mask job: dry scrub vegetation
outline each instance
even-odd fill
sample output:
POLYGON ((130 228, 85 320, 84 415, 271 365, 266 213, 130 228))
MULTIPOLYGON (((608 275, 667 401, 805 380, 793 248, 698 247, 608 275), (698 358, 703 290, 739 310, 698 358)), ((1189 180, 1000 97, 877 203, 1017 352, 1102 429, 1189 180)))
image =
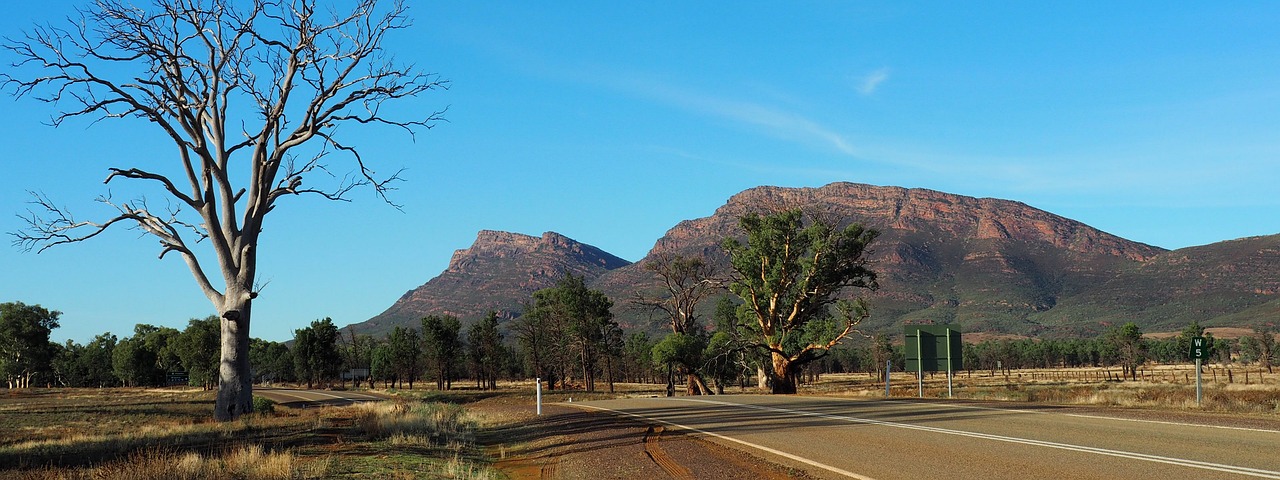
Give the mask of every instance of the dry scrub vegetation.
POLYGON ((171 390, 110 389, 11 391, 0 399, 0 477, 43 479, 175 479, 446 478, 491 478, 495 476, 473 440, 477 421, 460 406, 413 399, 301 410, 278 409, 276 413, 249 415, 236 422, 215 423, 208 419, 213 397, 208 393, 171 390))
MULTIPOLYGON (((1013 370, 1009 372, 971 371, 956 372, 952 382, 953 398, 982 400, 1178 410, 1190 410, 1238 414, 1280 415, 1280 371, 1269 373, 1257 368, 1207 366, 1202 374, 1202 405, 1196 403, 1194 365, 1162 365, 1145 367, 1139 371, 1139 380, 1120 381, 1118 369, 1093 368, 1013 370)), ((828 374, 806 388, 810 393, 876 397, 886 394, 882 379, 873 379, 867 374, 828 374)), ((896 397, 916 397, 920 392, 914 373, 896 372, 891 376, 891 394, 896 397)), ((925 372, 923 395, 928 398, 945 398, 948 394, 946 372, 925 372)))
MULTIPOLYGON (((522 382, 498 391, 392 391, 393 400, 342 407, 276 409, 275 413, 249 415, 235 422, 211 422, 212 394, 171 389, 52 389, 12 390, 0 395, 0 478, 67 479, 169 479, 450 478, 475 479, 502 478, 491 463, 536 445, 518 445, 494 432, 533 420, 532 382, 522 382)), ((1215 367, 1205 371, 1203 406, 1196 406, 1193 366, 1160 366, 1144 368, 1139 381, 1120 381, 1105 369, 1061 369, 960 372, 954 379, 954 397, 962 399, 1211 412, 1272 418, 1280 414, 1280 375, 1215 367)), ((884 396, 884 382, 867 374, 829 374, 801 388, 801 393, 865 397, 884 396)), ((663 385, 618 384, 618 393, 545 392, 545 402, 583 401, 621 396, 658 396, 663 385)), ((892 376, 891 392, 896 398, 917 396, 915 376, 899 371, 892 376)), ((946 398, 946 376, 940 373, 925 377, 924 397, 946 398)), ((758 393, 758 389, 733 387, 727 393, 758 393)))

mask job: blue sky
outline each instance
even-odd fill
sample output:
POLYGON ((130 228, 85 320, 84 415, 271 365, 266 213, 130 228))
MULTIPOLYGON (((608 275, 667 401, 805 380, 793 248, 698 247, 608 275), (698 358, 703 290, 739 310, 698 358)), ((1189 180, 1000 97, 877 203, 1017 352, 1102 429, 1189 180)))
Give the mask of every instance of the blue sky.
MULTIPOLYGON (((1280 4, 1236 2, 983 2, 979 4, 894 2, 593 2, 413 2, 414 27, 392 38, 397 57, 451 80, 452 88, 401 104, 407 112, 449 108, 448 121, 414 139, 382 131, 345 132, 383 172, 404 166, 406 181, 392 196, 404 212, 381 203, 370 191, 358 192, 353 203, 332 203, 308 197, 285 199, 268 220, 261 248, 261 278, 270 282, 254 306, 253 336, 282 341, 313 320, 331 316, 339 326, 366 320, 443 270, 454 250, 469 247, 479 229, 560 233, 635 261, 677 221, 709 215, 732 194, 758 185, 817 186, 838 181, 927 188, 965 195, 1017 200, 1136 241, 1172 249, 1280 231, 1280 34, 1280 4)), ((156 241, 121 229, 88 242, 35 254, 0 245, 0 301, 34 302, 64 312, 54 340, 86 341, 99 332, 127 335, 138 322, 182 328, 189 319, 214 313, 176 255, 158 261, 156 241)), ((16 231, 30 190, 39 190, 88 218, 109 166, 167 165, 168 147, 143 123, 73 121, 56 129, 43 125, 49 106, 0 97, 0 232, 16 231)), ((58 20, 75 2, 22 3, 5 7, 0 34, 13 37, 36 22, 58 20)), ((123 184, 111 187, 115 196, 130 199, 142 192, 123 184)))

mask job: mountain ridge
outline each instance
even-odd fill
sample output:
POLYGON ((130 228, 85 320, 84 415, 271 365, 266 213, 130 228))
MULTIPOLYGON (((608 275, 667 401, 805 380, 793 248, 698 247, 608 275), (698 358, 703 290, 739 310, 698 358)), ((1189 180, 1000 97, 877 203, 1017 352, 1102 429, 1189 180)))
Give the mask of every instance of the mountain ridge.
MULTIPOLYGON (((1243 239, 1171 251, 1119 237, 1077 221, 1010 200, 968 197, 925 189, 876 186, 841 182, 819 187, 755 187, 735 194, 709 216, 680 221, 657 240, 645 259, 661 254, 702 256, 726 273, 727 259, 718 246, 723 238, 737 234, 737 218, 746 213, 795 208, 842 223, 857 222, 882 231, 869 256, 881 279, 881 290, 867 294, 874 310, 868 328, 889 331, 905 320, 961 323, 966 330, 1023 335, 1090 335, 1124 317, 1152 326, 1174 326, 1199 314, 1202 325, 1221 317, 1249 324, 1270 311, 1265 305, 1276 299, 1280 284, 1267 276, 1280 265, 1280 235, 1256 237, 1251 244, 1243 239), (1163 298, 1146 290, 1165 283, 1178 286, 1179 293, 1213 292, 1215 306, 1170 315, 1169 309, 1145 303, 1163 298), (1197 286, 1192 267, 1215 273, 1197 286), (1110 299, 1126 292, 1135 297, 1123 302, 1110 299), (1177 260, 1185 256, 1205 261, 1177 260)), ((644 258, 632 264, 600 249, 551 232, 540 237, 484 230, 472 246, 455 252, 446 271, 406 294, 382 314, 362 324, 371 332, 390 328, 387 321, 411 322, 429 313, 476 317, 491 309, 511 319, 535 289, 550 286, 565 273, 580 275, 615 301, 615 315, 623 326, 660 333, 661 321, 629 304, 636 292, 657 293, 655 279, 643 266, 644 258), (483 296, 464 291, 462 286, 483 291, 483 296), (468 308, 455 300, 464 300, 476 303, 468 308)))

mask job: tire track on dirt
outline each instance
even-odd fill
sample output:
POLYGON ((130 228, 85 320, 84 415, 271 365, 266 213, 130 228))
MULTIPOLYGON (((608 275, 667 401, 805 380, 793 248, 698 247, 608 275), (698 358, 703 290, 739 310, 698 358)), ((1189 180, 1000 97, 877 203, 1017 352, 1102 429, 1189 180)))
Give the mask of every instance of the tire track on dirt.
POLYGON ((644 436, 643 442, 645 454, 672 477, 677 479, 688 480, 693 480, 694 477, 691 470, 681 465, 668 456, 664 450, 658 443, 664 430, 664 426, 649 426, 644 436))

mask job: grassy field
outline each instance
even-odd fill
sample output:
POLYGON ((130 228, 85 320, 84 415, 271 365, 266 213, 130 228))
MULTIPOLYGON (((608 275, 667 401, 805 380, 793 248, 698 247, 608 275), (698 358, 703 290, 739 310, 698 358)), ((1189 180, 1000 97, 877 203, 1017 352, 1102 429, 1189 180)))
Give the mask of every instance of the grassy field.
MULTIPOLYGON (((473 479, 506 478, 491 465, 507 457, 508 451, 525 451, 532 445, 514 445, 497 433, 513 425, 527 424, 534 417, 532 382, 507 383, 498 391, 458 390, 442 393, 431 390, 389 391, 395 400, 371 404, 298 410, 279 408, 273 413, 252 414, 234 422, 212 422, 212 392, 177 389, 53 389, 7 390, 0 394, 0 478, 69 479, 160 479, 453 478, 473 479)), ((1118 381, 1116 369, 1062 369, 960 372, 953 380, 954 397, 964 399, 1214 412, 1226 415, 1274 418, 1280 414, 1280 375, 1218 367, 1205 370, 1203 406, 1196 406, 1193 366, 1160 366, 1143 368, 1139 381, 1118 381)), ((875 398, 884 395, 884 382, 867 374, 830 374, 801 387, 801 393, 875 398)), ((544 402, 582 401, 630 395, 657 396, 665 389, 660 385, 619 384, 617 393, 545 392, 544 402)), ((892 376, 891 395, 912 398, 919 392, 914 375, 898 372, 892 376)), ((946 398, 947 385, 944 373, 925 376, 924 397, 946 398)), ((734 387, 725 393, 757 393, 734 387)))
POLYGON ((373 404, 301 410, 279 409, 274 413, 249 415, 236 422, 212 423, 212 393, 198 391, 126 389, 55 389, 51 390, 8 391, 0 399, 0 478, 168 479, 175 478, 204 479, 403 478, 494 478, 486 457, 474 443, 474 433, 480 422, 458 404, 407 398, 373 404))

